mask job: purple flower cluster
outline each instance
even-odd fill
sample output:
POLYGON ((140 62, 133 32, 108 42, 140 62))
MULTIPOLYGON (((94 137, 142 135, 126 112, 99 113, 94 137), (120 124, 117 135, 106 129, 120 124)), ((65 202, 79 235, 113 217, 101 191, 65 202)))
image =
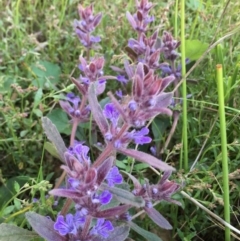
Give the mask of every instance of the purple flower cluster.
POLYGON ((66 101, 59 101, 60 105, 65 112, 71 117, 72 121, 83 122, 87 122, 89 119, 90 114, 90 110, 89 106, 86 106, 82 109, 80 109, 81 104, 81 100, 80 97, 74 95, 76 94, 73 93, 68 93, 66 96, 66 101))
POLYGON ((161 78, 154 74, 154 70, 149 68, 148 66, 141 63, 138 63, 133 79, 132 90, 131 97, 129 96, 120 103, 111 94, 111 100, 117 110, 120 114, 124 122, 130 125, 138 128, 145 125, 146 121, 150 120, 150 119, 159 114, 164 114, 171 115, 171 110, 167 108, 171 102, 172 98, 172 93, 165 93, 164 91, 167 87, 175 78, 173 75, 168 76, 164 78, 161 78))
POLYGON ((133 15, 131 15, 128 11, 126 15, 128 20, 133 28, 135 30, 139 33, 145 32, 147 28, 148 24, 154 21, 154 17, 153 16, 149 16, 149 13, 154 4, 151 3, 147 1, 149 0, 141 0, 140 3, 137 0, 136 2, 137 12, 133 15))
MULTIPOLYGON (((82 216, 80 212, 78 212, 74 215, 70 214, 67 214, 65 220, 63 215, 58 215, 57 220, 54 225, 54 229, 59 232, 60 235, 64 236, 68 235, 69 236, 71 240, 77 240, 80 238, 82 238, 81 235, 85 222, 86 221, 84 216, 82 216)), ((102 238, 106 238, 108 237, 110 232, 114 230, 114 228, 111 222, 102 218, 98 218, 97 221, 96 225, 93 226, 88 233, 84 239, 87 240, 91 240, 95 238, 93 237, 101 236, 102 238)))
MULTIPOLYGON (((168 179, 174 169, 166 163, 149 154, 128 147, 131 142, 141 145, 149 143, 153 140, 149 136, 149 130, 146 126, 147 122, 159 114, 171 115, 173 111, 169 109, 173 96, 173 92, 165 92, 168 86, 178 78, 178 73, 173 64, 160 63, 161 53, 168 62, 173 63, 178 56, 177 49, 180 43, 172 38, 171 34, 164 32, 162 40, 158 40, 158 30, 149 37, 146 36, 147 26, 155 19, 148 14, 154 5, 146 0, 136 1, 137 12, 133 15, 127 12, 127 18, 138 35, 137 39, 129 39, 128 46, 137 54, 137 63, 124 61, 124 70, 117 67, 111 67, 118 73, 118 77, 104 76, 103 70, 105 61, 103 57, 94 57, 90 59, 90 49, 100 41, 100 37, 91 35, 102 19, 101 12, 93 16, 93 5, 85 8, 79 5, 80 20, 75 20, 74 25, 77 35, 81 42, 85 46, 87 55, 86 59, 81 56, 79 67, 81 73, 78 79, 71 78, 81 95, 81 98, 72 93, 67 94, 66 100, 60 101, 61 108, 70 116, 73 125, 70 142, 70 146, 64 154, 64 163, 61 167, 66 174, 66 188, 56 188, 50 191, 51 195, 67 198, 74 203, 74 207, 70 209, 70 204, 66 202, 66 205, 58 216, 49 235, 49 241, 93 241, 112 240, 119 234, 118 241, 124 241, 129 232, 129 226, 123 232, 118 223, 131 221, 128 210, 133 207, 142 207, 151 219, 162 228, 171 229, 172 227, 164 217, 153 208, 153 202, 163 200, 178 204, 171 196, 180 189, 180 185, 168 179), (143 186, 132 174, 126 173, 133 182, 134 189, 131 193, 129 185, 123 182, 123 178, 115 164, 117 152, 143 162, 164 172, 161 180, 156 184, 149 184, 147 180, 143 186), (89 147, 75 140, 76 129, 79 123, 88 121, 91 113, 95 124, 99 127, 105 143, 101 145, 103 150, 93 163, 89 156, 89 147), (130 93, 125 93, 121 90, 117 92, 118 100, 110 91, 108 94, 110 101, 103 110, 96 97, 104 92, 107 79, 115 79, 126 85, 130 80, 132 84, 130 93), (158 70, 162 70, 162 77, 158 75, 158 70)), ((37 227, 37 231, 42 235, 42 231, 37 227)))
POLYGON ((93 217, 97 219, 97 224, 93 226, 84 240, 88 240, 89 237, 95 235, 100 235, 105 238, 109 235, 107 234, 114 229, 112 223, 104 218, 116 217, 116 215, 120 215, 126 212, 128 207, 125 205, 120 206, 117 210, 113 209, 108 209, 108 214, 104 216, 102 209, 103 205, 109 204, 112 198, 112 193, 108 190, 104 190, 101 186, 102 183, 107 183, 109 187, 113 187, 117 184, 121 184, 123 180, 122 176, 116 166, 113 166, 113 158, 109 157, 97 168, 92 165, 89 156, 88 157, 89 148, 81 143, 75 141, 74 146, 69 148, 69 149, 65 154, 66 165, 60 166, 67 174, 67 188, 63 189, 54 189, 49 193, 53 195, 70 198, 74 201, 76 211, 75 215, 67 214, 65 220, 63 215, 59 215, 53 228, 62 235, 67 235, 74 236, 76 240, 80 239, 86 220, 88 216, 93 217))
POLYGON ((92 48, 95 43, 99 43, 101 40, 102 39, 98 36, 94 36, 90 34, 92 33, 99 24, 101 20, 102 16, 102 14, 100 13, 94 16, 93 13, 93 5, 90 6, 84 9, 82 6, 83 5, 79 5, 78 11, 81 19, 80 21, 76 20, 74 21, 74 25, 75 31, 80 41, 83 45, 84 46, 89 49, 92 48))

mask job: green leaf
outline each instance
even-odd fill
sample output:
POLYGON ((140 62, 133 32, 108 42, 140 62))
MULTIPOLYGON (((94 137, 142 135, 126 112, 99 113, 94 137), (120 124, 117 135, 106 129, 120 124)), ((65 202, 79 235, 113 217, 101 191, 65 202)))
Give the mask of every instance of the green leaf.
POLYGON ((162 239, 160 238, 155 234, 147 231, 143 229, 134 223, 132 222, 128 222, 128 225, 136 232, 145 238, 146 240, 151 241, 162 241, 162 239))
POLYGON ((35 94, 34 99, 34 108, 33 106, 34 110, 41 102, 41 99, 43 95, 43 92, 41 88, 39 88, 35 94))
POLYGON ((156 117, 152 123, 151 127, 154 138, 155 143, 156 142, 158 141, 158 142, 162 140, 163 135, 167 128, 168 126, 169 128, 170 124, 169 118, 167 118, 163 116, 158 116, 160 117, 156 117))
POLYGON ((16 180, 14 183, 14 188, 16 192, 19 192, 20 188, 20 186, 16 180))
POLYGON ((15 182, 17 182, 20 186, 21 187, 26 183, 29 181, 30 177, 22 176, 17 176, 19 177, 14 177, 7 180, 6 184, 1 186, 0 189, 0 209, 4 207, 4 204, 12 198, 17 193, 15 189, 15 182))
POLYGON ((15 206, 13 205, 9 205, 11 206, 6 206, 8 207, 4 208, 3 212, 3 216, 8 215, 13 212, 13 211, 15 208, 15 206))
POLYGON ((14 205, 17 210, 20 210, 22 206, 20 201, 16 198, 14 200, 14 205))
POLYGON ((185 43, 185 51, 186 57, 190 59, 192 61, 199 59, 207 49, 209 45, 198 40, 186 40, 185 43))
POLYGON ((57 130, 61 133, 70 134, 71 132, 71 126, 67 115, 62 109, 58 108, 57 108, 53 110, 46 116, 51 120, 51 121, 57 128, 57 130), (67 131, 68 130, 70 131, 67 131))
POLYGON ((55 146, 62 161, 64 162, 65 158, 64 157, 64 153, 67 149, 63 140, 56 127, 49 118, 45 117, 43 117, 42 120, 42 125, 45 132, 48 138, 55 146))
POLYGON ((55 146, 53 146, 55 145, 49 142, 45 142, 44 145, 44 149, 48 151, 52 156, 60 160, 61 160, 60 156, 59 155, 55 146))
POLYGON ((33 239, 38 237, 38 235, 34 232, 23 229, 11 224, 4 224, 4 223, 0 225, 0 241, 29 241, 33 239))
POLYGON ((61 70, 59 66, 50 62, 46 61, 41 61, 41 60, 35 63, 34 63, 30 66, 32 74, 35 76, 35 80, 33 80, 32 84, 37 87, 40 88, 45 88, 43 87, 50 88, 48 87, 54 88, 54 84, 56 84, 59 82, 60 78, 61 70))
POLYGON ((14 76, 7 76, 3 75, 1 76, 0 77, 0 93, 10 92, 11 90, 11 85, 17 82, 16 81, 16 80, 14 76))

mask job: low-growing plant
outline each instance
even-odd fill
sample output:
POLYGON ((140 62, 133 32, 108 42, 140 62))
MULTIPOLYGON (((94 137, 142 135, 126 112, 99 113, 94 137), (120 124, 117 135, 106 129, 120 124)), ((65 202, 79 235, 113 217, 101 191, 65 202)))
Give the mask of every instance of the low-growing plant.
POLYGON ((169 143, 169 139, 161 150, 152 148, 153 155, 143 151, 137 150, 137 146, 150 143, 152 139, 148 136, 149 132, 148 126, 157 115, 174 116, 175 122, 169 138, 171 137, 177 124, 181 102, 180 94, 177 88, 175 92, 167 90, 177 86, 181 78, 181 66, 177 62, 179 55, 177 50, 180 45, 179 41, 173 38, 170 32, 164 31, 160 38, 158 29, 149 36, 148 27, 154 20, 149 11, 155 6, 147 0, 136 1, 136 13, 132 14, 127 12, 126 16, 131 26, 137 34, 136 38, 129 39, 128 44, 129 58, 124 61, 124 69, 112 65, 111 71, 117 72, 117 76, 106 75, 104 68, 105 59, 97 53, 100 37, 92 34, 102 19, 102 13, 93 14, 93 5, 86 7, 79 5, 78 9, 80 20, 74 20, 74 26, 75 32, 85 49, 85 56, 79 56, 80 63, 78 67, 81 72, 79 78, 70 77, 80 94, 68 93, 65 99, 60 101, 60 105, 70 118, 72 128, 71 129, 70 144, 67 149, 56 128, 48 118, 44 117, 42 120, 44 129, 49 140, 53 142, 63 163, 63 174, 59 179, 54 189, 48 193, 53 196, 67 198, 63 206, 59 206, 60 211, 54 221, 49 217, 43 216, 34 212, 27 212, 26 217, 34 230, 43 238, 50 241, 63 241, 113 240, 120 241, 125 240, 129 235, 130 228, 138 233, 148 240, 161 240, 156 235, 145 230, 132 221, 139 215, 139 209, 143 210, 153 222, 161 228, 169 230, 173 226, 153 206, 162 201, 179 205, 181 203, 171 197, 182 187, 177 182, 168 180, 175 168, 156 157, 163 153, 169 143), (158 173, 157 169, 163 172, 157 183, 152 183, 147 179, 141 180, 130 172, 120 172, 116 164, 117 154, 145 163, 158 173), (101 151, 97 158, 92 154, 90 159, 89 152, 90 148, 83 142, 76 139, 76 130, 84 123, 90 123, 93 133, 100 131, 101 135, 98 139, 97 146, 101 151), (108 92, 107 104, 102 107, 97 97, 103 94, 108 82, 113 80, 119 81, 122 88, 114 92, 108 92), (62 182, 67 179, 63 187, 62 182), (135 149, 131 147, 137 145, 135 149))

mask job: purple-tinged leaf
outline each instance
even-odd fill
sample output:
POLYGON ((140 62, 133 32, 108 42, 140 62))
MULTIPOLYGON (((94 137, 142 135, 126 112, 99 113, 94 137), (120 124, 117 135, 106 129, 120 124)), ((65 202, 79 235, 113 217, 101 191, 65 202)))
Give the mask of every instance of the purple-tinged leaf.
POLYGON ((65 162, 64 154, 67 150, 67 149, 63 140, 55 125, 53 124, 49 118, 45 117, 43 117, 42 120, 42 125, 45 132, 48 138, 55 146, 57 150, 59 155, 61 158, 62 162, 65 162))
POLYGON ((157 51, 156 51, 150 56, 149 63, 150 66, 154 66, 154 67, 158 65, 159 60, 160 56, 160 50, 159 50, 157 51))
POLYGON ((34 239, 39 237, 39 235, 32 231, 27 230, 16 226, 12 224, 9 224, 4 223, 0 224, 0 241, 30 241, 34 239))
POLYGON ((134 75, 134 70, 133 66, 130 65, 128 60, 125 60, 124 63, 124 67, 128 77, 130 80, 134 75))
POLYGON ((80 55, 79 59, 81 63, 81 68, 84 73, 87 67, 87 63, 86 60, 82 57, 80 55))
POLYGON ((33 212, 27 212, 25 215, 28 221, 36 232, 42 237, 48 241, 67 241, 67 238, 62 236, 55 231, 54 228, 54 222, 50 219, 33 212))
POLYGON ((125 173, 132 181, 134 186, 134 189, 140 190, 142 187, 141 183, 138 181, 138 179, 134 177, 134 176, 127 172, 123 171, 121 172, 125 173))
POLYGON ((133 96, 137 99, 141 98, 143 94, 144 89, 144 85, 143 80, 139 75, 135 75, 133 81, 133 96))
POLYGON ((163 185, 168 179, 171 175, 173 173, 170 171, 165 171, 161 178, 159 182, 159 185, 163 185))
POLYGON ((115 195, 116 199, 125 204, 128 204, 137 207, 144 207, 145 205, 145 201, 141 198, 143 197, 138 197, 132 194, 132 193, 120 188, 114 187, 109 187, 107 184, 103 183, 102 183, 101 187, 108 190, 114 195, 115 195))
POLYGON ((114 66, 110 66, 110 67, 112 70, 121 74, 125 74, 125 71, 118 67, 114 66))
POLYGON ((93 24, 93 25, 95 29, 100 22, 102 17, 102 14, 100 13, 98 14, 94 17, 93 24))
POLYGON ((54 189, 50 191, 49 192, 50 195, 64 197, 72 199, 76 198, 77 199, 81 198, 83 196, 80 193, 74 190, 64 189, 54 189))
POLYGON ((84 95, 86 94, 86 90, 84 86, 85 85, 83 85, 78 81, 74 78, 72 77, 71 76, 71 80, 75 85, 81 94, 84 95))
POLYGON ((96 212, 95 214, 91 214, 95 217, 98 218, 107 218, 105 219, 112 218, 116 218, 114 217, 122 214, 128 211, 131 207, 131 205, 121 205, 123 206, 119 206, 103 210, 103 211, 96 212))
POLYGON ((111 168, 113 164, 114 159, 115 158, 111 156, 108 158, 98 167, 97 172, 97 182, 99 186, 102 182, 103 182, 111 168))
POLYGON ((172 227, 170 223, 155 209, 153 208, 149 208, 145 207, 144 209, 148 215, 152 220, 155 223, 160 227, 164 229, 170 230, 171 228, 172 230, 172 227))
POLYGON ((143 80, 144 78, 144 65, 142 63, 138 63, 135 74, 136 76, 137 74, 140 78, 141 79, 143 80))
POLYGON ((155 109, 155 107, 153 108, 151 108, 151 112, 143 114, 143 117, 147 119, 145 120, 148 120, 156 116, 157 115, 162 114, 160 115, 165 115, 172 116, 172 112, 171 110, 167 108, 161 108, 163 107, 158 108, 157 105, 155 109))
POLYGON ((172 92, 166 93, 164 92, 160 94, 156 97, 156 103, 155 107, 158 108, 165 108, 169 106, 171 102, 173 97, 173 93, 172 92))
POLYGON ((127 11, 126 16, 129 22, 133 28, 134 29, 138 28, 137 27, 137 25, 133 16, 127 11))
POLYGON ((85 176, 85 184, 88 185, 92 183, 96 183, 95 182, 97 178, 97 170, 94 168, 90 168, 87 172, 85 176))
POLYGON ((162 83, 161 79, 159 79, 153 82, 152 83, 149 87, 148 92, 149 95, 151 96, 156 95, 160 92, 162 83))
POLYGON ((139 11, 138 10, 136 15, 138 19, 138 21, 142 22, 143 20, 143 16, 141 12, 139 11))
POLYGON ((88 96, 89 103, 93 117, 99 127, 100 131, 102 132, 103 136, 107 133, 109 128, 108 123, 104 115, 100 105, 99 104, 96 95, 95 87, 95 83, 91 83, 89 87, 88 96))
POLYGON ((125 113, 124 109, 122 107, 118 101, 113 95, 111 92, 109 92, 107 93, 112 102, 114 106, 117 110, 125 122, 127 122, 128 119, 126 114, 125 113))
POLYGON ((136 150, 133 149, 119 148, 118 151, 119 152, 127 156, 130 156, 134 158, 139 161, 149 164, 149 165, 157 168, 163 171, 174 171, 175 169, 164 162, 160 160, 153 156, 143 152, 136 150))
POLYGON ((175 76, 174 75, 170 75, 162 79, 162 86, 161 91, 163 91, 175 80, 175 76))
POLYGON ((128 222, 128 226, 143 237, 147 240, 150 241, 162 241, 162 239, 160 238, 155 234, 151 232, 147 231, 144 229, 143 229, 136 224, 132 222, 128 222))

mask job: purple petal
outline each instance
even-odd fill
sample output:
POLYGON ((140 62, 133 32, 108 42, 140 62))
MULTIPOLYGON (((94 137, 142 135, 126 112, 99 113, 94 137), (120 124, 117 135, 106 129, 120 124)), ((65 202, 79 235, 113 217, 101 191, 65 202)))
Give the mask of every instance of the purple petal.
POLYGON ((107 190, 103 191, 99 197, 99 199, 102 205, 103 204, 104 205, 110 203, 110 202, 112 198, 112 194, 107 190))
POLYGON ((83 226, 85 222, 85 218, 79 210, 78 213, 77 211, 74 217, 74 221, 77 228, 82 227, 83 227, 83 226))
POLYGON ((150 137, 147 137, 144 136, 140 137, 134 138, 134 142, 137 144, 143 145, 144 144, 150 143, 152 140, 150 137))
POLYGON ((90 232, 92 234, 96 235, 100 235, 104 238, 107 238, 109 236, 109 232, 113 231, 114 229, 114 228, 111 222, 109 221, 105 221, 104 217, 97 220, 97 222, 96 226, 94 226, 90 232))
POLYGON ((80 182, 79 180, 73 178, 69 178, 68 181, 74 189, 79 186, 80 182))
POLYGON ((118 75, 117 78, 118 81, 125 84, 129 81, 124 77, 126 76, 120 75, 118 75))
POLYGON ((115 165, 109 172, 106 178, 107 181, 109 186, 112 187, 115 185, 113 184, 121 184, 123 180, 123 178, 121 174, 120 174, 118 169, 115 165))
POLYGON ((115 125, 117 124, 118 116, 119 118, 119 113, 112 103, 107 103, 109 104, 106 104, 104 108, 103 113, 104 114, 106 118, 110 119, 111 122, 115 125))
POLYGON ((57 218, 57 220, 54 225, 54 229, 59 232, 63 236, 69 233, 76 234, 77 232, 76 226, 74 224, 73 219, 73 215, 71 214, 67 214, 66 217, 66 222, 64 221, 64 217, 61 215, 60 214, 57 218))
POLYGON ((101 41, 101 38, 98 36, 90 36, 90 41, 93 43, 97 43, 101 41))

